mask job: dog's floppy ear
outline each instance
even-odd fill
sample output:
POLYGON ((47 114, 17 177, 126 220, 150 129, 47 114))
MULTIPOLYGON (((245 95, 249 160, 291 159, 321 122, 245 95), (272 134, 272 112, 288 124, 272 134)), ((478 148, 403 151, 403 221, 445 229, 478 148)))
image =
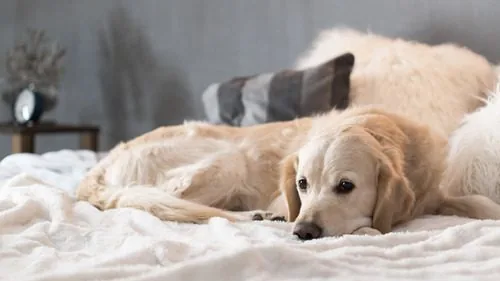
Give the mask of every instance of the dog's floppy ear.
POLYGON ((382 233, 386 233, 390 232, 393 226, 409 215, 414 206, 415 200, 415 195, 413 191, 409 186, 408 181, 398 168, 400 167, 395 167, 391 160, 387 157, 382 156, 380 161, 376 203, 373 214, 372 227, 379 230, 382 233))
POLYGON ((378 143, 374 148, 373 146, 375 156, 378 161, 378 170, 377 195, 376 202, 373 214, 372 227, 383 233, 391 232, 392 226, 403 221, 409 217, 415 205, 415 194, 409 183, 404 171, 406 165, 403 150, 408 140, 408 136, 400 129, 385 118, 376 118, 364 128, 378 143))
POLYGON ((297 154, 293 154, 288 156, 284 159, 281 167, 280 176, 280 190, 284 195, 288 210, 288 222, 294 222, 300 211, 301 205, 300 197, 296 188, 296 174, 298 158, 297 154))

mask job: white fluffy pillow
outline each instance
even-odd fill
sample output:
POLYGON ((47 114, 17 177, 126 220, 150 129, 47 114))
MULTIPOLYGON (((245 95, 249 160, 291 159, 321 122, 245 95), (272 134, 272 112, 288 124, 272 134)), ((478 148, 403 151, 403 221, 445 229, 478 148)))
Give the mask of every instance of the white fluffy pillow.
POLYGON ((486 105, 465 117, 462 124, 450 137, 450 144, 448 163, 448 169, 445 175, 443 187, 452 195, 480 194, 488 197, 500 204, 500 84, 496 92, 491 95, 486 105))

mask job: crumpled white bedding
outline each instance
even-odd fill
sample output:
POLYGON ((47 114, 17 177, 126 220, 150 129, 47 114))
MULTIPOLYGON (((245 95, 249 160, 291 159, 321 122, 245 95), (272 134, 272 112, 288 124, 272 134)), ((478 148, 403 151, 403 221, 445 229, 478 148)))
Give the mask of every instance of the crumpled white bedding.
POLYGON ((345 236, 341 238, 326 238, 314 241, 300 242, 290 235, 291 224, 276 222, 231 223, 223 219, 213 218, 206 226, 163 222, 144 212, 130 209, 99 211, 87 203, 75 201, 72 196, 75 188, 87 169, 94 165, 98 157, 91 152, 66 150, 42 155, 12 155, 0 162, 0 177, 3 181, 0 188, 0 280, 140 280, 218 280, 461 280, 500 280, 500 221, 481 221, 452 217, 426 217, 412 222, 387 235, 372 237, 366 236, 345 236))

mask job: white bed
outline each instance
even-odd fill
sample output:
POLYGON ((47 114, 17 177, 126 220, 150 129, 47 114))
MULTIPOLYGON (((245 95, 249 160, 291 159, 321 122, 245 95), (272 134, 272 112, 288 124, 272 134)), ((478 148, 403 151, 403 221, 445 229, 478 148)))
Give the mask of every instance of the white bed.
POLYGON ((206 226, 163 222, 142 211, 125 209, 102 212, 84 202, 77 202, 72 198, 75 187, 87 169, 96 163, 99 156, 91 152, 65 150, 41 155, 11 155, 0 162, 0 279, 5 280, 203 280, 420 280, 500 280, 500 221, 478 221, 449 217, 428 217, 417 220, 399 229, 396 233, 375 237, 349 236, 301 242, 290 235, 290 224, 277 222, 230 223, 224 219, 214 218, 206 226))

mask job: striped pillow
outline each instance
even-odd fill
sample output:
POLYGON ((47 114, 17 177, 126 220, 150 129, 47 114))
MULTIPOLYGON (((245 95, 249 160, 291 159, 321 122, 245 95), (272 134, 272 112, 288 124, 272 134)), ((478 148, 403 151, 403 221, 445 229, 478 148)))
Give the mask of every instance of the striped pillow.
POLYGON ((346 53, 318 66, 303 70, 283 70, 278 72, 261 74, 243 77, 237 77, 223 83, 216 83, 209 86, 203 93, 203 105, 209 122, 217 124, 223 124, 235 126, 246 126, 277 121, 285 121, 331 110, 332 108, 345 109, 349 103, 350 76, 355 60, 353 54, 346 53))

